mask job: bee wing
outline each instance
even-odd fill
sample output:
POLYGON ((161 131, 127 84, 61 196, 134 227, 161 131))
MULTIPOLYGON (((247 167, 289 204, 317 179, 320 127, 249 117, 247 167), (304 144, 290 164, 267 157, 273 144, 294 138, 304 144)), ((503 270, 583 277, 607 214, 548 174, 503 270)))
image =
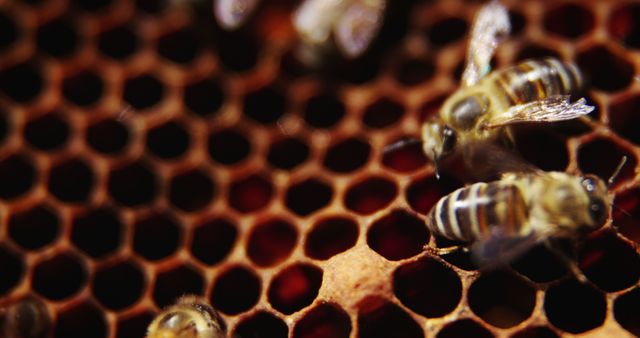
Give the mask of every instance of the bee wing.
POLYGON ((519 236, 507 233, 502 226, 497 225, 491 227, 490 235, 486 239, 477 241, 472 245, 471 250, 473 258, 480 266, 506 264, 511 262, 540 242, 540 238, 535 233, 527 236, 519 236))
POLYGON ((496 114, 482 127, 487 128, 494 128, 517 123, 530 122, 553 122, 573 119, 589 113, 593 111, 594 107, 587 104, 586 100, 582 98, 572 104, 569 100, 571 98, 567 95, 557 95, 540 100, 511 107, 509 110, 502 114, 496 114))
POLYGON ((386 5, 386 0, 353 0, 342 14, 334 27, 334 32, 337 45, 348 58, 355 58, 361 55, 371 43, 381 27, 384 17, 384 12, 386 5))
POLYGON ((511 28, 508 12, 506 8, 496 0, 493 0, 481 8, 475 19, 471 32, 471 36, 467 53, 466 62, 466 66, 462 76, 462 82, 464 86, 471 86, 475 84, 490 71, 490 61, 499 42, 510 32, 511 28))
POLYGON ((259 0, 215 0, 214 5, 214 14, 219 24, 226 30, 232 30, 236 29, 242 25, 253 12, 259 3, 259 0))
POLYGON ((463 156, 465 163, 477 180, 484 181, 488 181, 498 179, 505 173, 540 173, 540 170, 524 159, 512 148, 506 145, 498 144, 490 141, 472 143, 463 148, 463 156))
POLYGON ((313 44, 319 44, 324 42, 329 38, 332 29, 337 19, 348 5, 350 1, 346 0, 305 0, 297 9, 293 15, 293 25, 300 36, 305 42, 313 44))

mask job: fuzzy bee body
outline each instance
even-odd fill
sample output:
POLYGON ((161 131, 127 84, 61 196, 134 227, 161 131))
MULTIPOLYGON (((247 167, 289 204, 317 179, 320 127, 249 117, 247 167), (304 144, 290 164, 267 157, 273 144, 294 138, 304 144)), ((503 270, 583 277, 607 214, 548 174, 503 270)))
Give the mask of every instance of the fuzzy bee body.
POLYGON ((147 338, 222 338, 226 336, 225 330, 222 320, 216 311, 209 305, 197 296, 188 295, 179 298, 176 303, 163 310, 151 323, 148 328, 147 338))

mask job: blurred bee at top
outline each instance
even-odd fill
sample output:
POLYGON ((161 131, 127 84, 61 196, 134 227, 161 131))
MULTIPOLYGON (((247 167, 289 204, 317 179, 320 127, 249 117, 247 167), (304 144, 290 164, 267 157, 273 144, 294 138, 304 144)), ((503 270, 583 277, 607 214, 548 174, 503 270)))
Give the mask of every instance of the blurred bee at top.
POLYGON ((30 296, 11 304, 5 309, 3 309, 3 327, 0 331, 5 338, 44 338, 49 336, 51 327, 51 321, 49 313, 45 304, 40 299, 30 296))
POLYGON ((235 30, 244 24, 254 11, 259 3, 259 0, 214 0, 213 8, 214 16, 221 27, 227 30, 235 30))
POLYGON ((179 298, 175 304, 168 307, 158 314, 148 327, 147 338, 224 338, 226 335, 222 320, 216 311, 209 305, 197 296, 191 295, 187 295, 179 298))

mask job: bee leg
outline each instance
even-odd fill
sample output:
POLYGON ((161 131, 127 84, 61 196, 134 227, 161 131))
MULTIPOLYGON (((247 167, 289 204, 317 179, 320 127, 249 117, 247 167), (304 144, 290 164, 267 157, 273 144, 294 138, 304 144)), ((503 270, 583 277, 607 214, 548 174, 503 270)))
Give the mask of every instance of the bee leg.
POLYGON ((441 256, 446 255, 460 251, 465 252, 463 253, 469 252, 469 248, 467 246, 457 245, 449 247, 441 248, 434 247, 429 245, 425 245, 424 250, 436 255, 441 256))
POLYGON ((581 283, 586 284, 590 283, 588 279, 580 269, 576 260, 575 247, 572 248, 574 252, 572 256, 569 256, 566 251, 562 250, 555 242, 551 241, 544 241, 545 245, 555 256, 561 260, 563 264, 567 267, 573 276, 581 283))

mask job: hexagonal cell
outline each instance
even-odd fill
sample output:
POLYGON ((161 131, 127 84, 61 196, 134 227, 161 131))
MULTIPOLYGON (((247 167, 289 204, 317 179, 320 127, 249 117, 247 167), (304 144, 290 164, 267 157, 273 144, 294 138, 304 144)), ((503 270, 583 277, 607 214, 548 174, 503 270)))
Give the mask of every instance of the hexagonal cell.
POLYGON ((50 169, 47 188, 49 192, 59 200, 63 202, 72 203, 80 203, 85 202, 89 199, 90 195, 93 190, 95 177, 92 169, 83 159, 75 158, 71 158, 55 165, 50 169))
POLYGON ((219 46, 222 46, 216 50, 223 66, 235 72, 243 72, 251 70, 255 66, 258 61, 260 50, 259 42, 256 39, 255 35, 240 31, 223 36, 223 40, 219 41, 219 46))
POLYGON ((113 2, 113 0, 71 0, 72 6, 86 12, 95 13, 99 13, 107 9, 113 2))
POLYGON ((475 321, 471 319, 462 319, 450 323, 445 326, 440 330, 436 336, 438 338, 448 338, 467 337, 490 338, 495 337, 492 333, 484 327, 475 321))
POLYGON ((177 249, 181 240, 181 225, 171 215, 164 213, 156 213, 137 220, 133 227, 133 250, 148 260, 159 260, 173 254, 177 249))
POLYGON ((143 110, 151 107, 159 103, 163 98, 165 90, 164 85, 154 76, 150 74, 143 74, 127 79, 124 84, 123 93, 123 99, 136 110, 143 110))
POLYGON ((181 64, 187 64, 195 58, 201 47, 200 42, 197 38, 197 33, 189 27, 170 32, 160 36, 157 42, 157 51, 159 55, 170 61, 181 64))
POLYGON ((302 182, 296 183, 288 188, 285 197, 285 203, 288 209, 300 216, 306 216, 325 207, 330 203, 333 196, 333 191, 332 187, 323 181, 313 178, 309 178, 302 182))
POLYGON ((69 18, 60 17, 54 19, 39 27, 38 28, 36 34, 37 47, 39 51, 55 58, 66 58, 73 54, 77 49, 80 43, 76 25, 69 18))
POLYGON ((319 268, 309 264, 295 264, 284 269, 277 273, 271 282, 268 291, 268 301, 274 308, 284 314, 289 315, 302 309, 310 305, 315 299, 321 286, 323 271, 319 268))
POLYGON ((348 173, 356 170, 365 165, 369 158, 371 150, 369 144, 361 139, 352 137, 340 141, 329 147, 324 157, 323 164, 327 169, 337 173, 348 173))
POLYGON ((511 338, 559 338, 560 336, 551 329, 547 327, 543 326, 535 326, 527 328, 521 330, 512 335, 511 334, 511 338))
POLYGON ((219 218, 205 221, 199 224, 194 227, 190 249, 192 255, 205 264, 212 265, 219 263, 225 258, 234 246, 238 233, 236 226, 228 220, 219 218))
POLYGON ((204 292, 205 280, 199 271, 188 265, 182 264, 167 271, 160 272, 156 277, 152 296, 154 301, 158 307, 164 307, 174 303, 180 297, 186 294, 191 294, 200 295, 204 292))
POLYGON ((561 59, 560 55, 558 51, 542 45, 536 44, 528 44, 520 49, 516 56, 516 61, 522 61, 530 59, 539 59, 543 58, 550 57, 561 59))
POLYGON ((234 266, 221 273, 216 279, 212 287, 210 299, 211 303, 215 308, 228 315, 235 315, 250 309, 257 303, 261 289, 261 280, 250 270, 242 266, 234 266))
POLYGON ((138 338, 146 336, 148 326, 155 317, 155 314, 151 312, 143 312, 141 313, 137 313, 129 316, 123 317, 119 317, 117 320, 115 330, 116 334, 115 335, 116 338, 138 338))
POLYGON ((0 70, 0 91, 14 101, 23 104, 33 101, 43 91, 45 84, 44 71, 40 65, 31 61, 17 64, 7 68, 0 70))
POLYGON ((92 257, 96 258, 104 256, 112 252, 118 248, 122 240, 123 226, 116 211, 110 209, 103 208, 90 210, 74 218, 71 231, 71 240, 74 245, 92 257))
POLYGON ((308 159, 310 151, 308 145, 303 140, 291 137, 279 140, 272 143, 268 151, 267 158, 269 164, 277 168, 287 170, 292 170, 297 166, 303 164, 308 159))
POLYGON ((46 205, 41 204, 31 207, 26 210, 10 214, 7 222, 8 234, 13 241, 24 249, 29 250, 37 250, 55 241, 59 235, 60 231, 60 220, 55 210, 46 205))
POLYGON ((568 271, 565 264, 561 260, 561 259, 547 249, 545 245, 541 244, 534 247, 515 260, 512 264, 512 267, 519 273, 532 281, 539 283, 546 283, 558 279, 567 274, 568 271))
POLYGON ((405 197, 413 210, 422 214, 426 215, 437 202, 443 197, 452 192, 457 188, 461 187, 461 183, 446 175, 441 175, 439 180, 432 176, 425 176, 414 181, 407 187, 405 197))
POLYGON ((546 291, 545 296, 544 309, 550 323, 556 327, 570 333, 581 333, 593 329, 602 325, 605 319, 607 306, 604 295, 599 291, 586 284, 581 283, 575 280, 571 279, 552 286, 546 291))
POLYGON ((536 290, 525 282, 512 274, 500 270, 483 274, 476 280, 472 284, 468 292, 468 302, 473 312, 489 324, 501 328, 507 328, 515 326, 530 317, 533 311, 536 301, 536 290))
POLYGON ((640 123, 640 115, 636 112, 640 110, 640 96, 635 95, 615 102, 610 106, 610 121, 609 125, 614 129, 616 133, 633 142, 640 145, 640 131, 634 127, 640 123))
POLYGON ((33 270, 32 281, 32 287, 34 291, 51 300, 58 301, 68 298, 80 291, 85 285, 87 281, 87 269, 83 263, 83 261, 74 255, 65 252, 61 252, 53 256, 44 258, 37 262, 33 270))
POLYGON ((157 157, 163 159, 175 159, 181 156, 188 150, 191 143, 190 137, 183 125, 175 121, 169 121, 152 128, 147 132, 146 139, 146 147, 148 151, 157 157))
POLYGON ((250 142, 244 134, 234 129, 224 129, 211 134, 208 139, 208 153, 211 158, 218 163, 226 165, 231 165, 239 163, 248 157, 252 150, 252 146, 250 142))
POLYGON ((441 317, 449 313, 455 309, 460 301, 462 294, 462 284, 459 276, 453 271, 434 259, 429 257, 424 257, 416 261, 399 266, 393 273, 393 285, 394 293, 402 303, 404 305, 413 311, 428 318, 441 317))
POLYGON ((136 9, 142 13, 149 15, 156 15, 160 14, 167 9, 168 3, 163 1, 151 0, 136 0, 134 1, 136 9))
POLYGON ((51 113, 43 115, 32 120, 27 123, 24 128, 23 135, 26 141, 32 146, 40 150, 47 151, 55 150, 65 145, 69 137, 70 129, 66 121, 56 113, 51 113))
POLYGON ((594 15, 586 8, 577 4, 571 3, 569 4, 564 4, 549 11, 545 11, 544 26, 547 31, 551 32, 563 37, 571 39, 575 39, 590 32, 594 26, 594 15))
POLYGON ((85 70, 64 79, 62 85, 62 91, 66 100, 78 106, 89 106, 95 104, 101 97, 104 91, 104 85, 101 77, 93 72, 94 71, 85 70))
POLYGON ((108 325, 103 313, 96 305, 88 301, 83 301, 85 302, 73 304, 69 307, 64 308, 60 310, 56 317, 54 332, 54 338, 76 337, 97 338, 104 338, 108 337, 108 325))
POLYGON ((630 152, 622 148, 612 141, 605 138, 595 138, 586 143, 582 143, 578 150, 578 164, 582 172, 586 174, 594 174, 606 181, 609 179, 624 156, 628 157, 626 163, 616 178, 617 183, 634 178, 634 169, 637 162, 634 155, 630 152))
POLYGON ((197 169, 193 169, 170 178, 169 187, 169 200, 172 205, 186 212, 194 212, 202 209, 208 206, 214 198, 216 191, 216 186, 213 180, 201 170, 197 169))
POLYGON ((249 213, 254 212, 267 206, 271 200, 273 193, 273 188, 271 184, 267 179, 260 175, 254 174, 236 181, 232 182, 229 188, 228 202, 231 207, 242 213, 249 213))
POLYGON ((317 128, 329 128, 337 124, 342 118, 345 115, 346 109, 343 103, 333 93, 325 92, 310 98, 306 103, 304 108, 303 115, 305 121, 309 126, 317 128))
POLYGON ((122 60, 134 54, 136 51, 140 42, 133 29, 127 26, 116 26, 100 33, 97 38, 97 43, 98 49, 103 56, 117 60, 122 60))
POLYGON ((342 216, 335 216, 326 218, 320 220, 314 224, 305 241, 305 245, 304 249, 306 255, 312 258, 322 260, 326 260, 340 253, 345 251, 354 246, 357 240, 359 232, 358 224, 350 218, 342 216))
POLYGON ((631 290, 617 297, 614 302, 613 307, 613 312, 615 320, 625 329, 633 334, 633 335, 640 336, 640 309, 637 304, 640 304, 640 288, 636 287, 631 290))
POLYGON ((7 113, 3 110, 0 110, 0 146, 2 146, 2 144, 8 137, 13 129, 11 124, 9 121, 9 117, 7 113))
POLYGON ((428 37, 430 42, 437 46, 443 46, 452 43, 465 37, 468 29, 466 20, 459 18, 450 17, 452 18, 447 18, 441 19, 433 24, 429 30, 428 37))
POLYGON ((511 35, 514 36, 521 34, 526 26, 527 22, 525 15, 522 13, 513 9, 509 9, 509 18, 511 25, 511 35))
POLYGON ((21 256, 13 250, 3 244, 0 244, 0 266, 2 266, 3 273, 3 277, 0 281, 0 295, 6 295, 17 285, 22 278, 25 270, 24 263, 21 256))
POLYGON ((99 266, 96 271, 91 283, 92 294, 104 307, 115 311, 124 309, 136 303, 142 297, 146 282, 144 274, 141 268, 134 261, 120 261, 115 263, 111 263, 106 266, 99 266))
POLYGON ((617 228, 619 232, 627 238, 637 243, 640 243, 640 230, 638 226, 640 223, 640 189, 635 188, 616 195, 613 203, 616 207, 612 211, 613 225, 617 228))
POLYGON ((421 169, 428 163, 428 160, 424 153, 421 143, 414 139, 405 137, 392 141, 385 146, 382 159, 382 163, 385 167, 399 172, 406 173, 421 169), (395 146, 401 143, 404 144, 401 146, 395 146))
POLYGON ((273 87, 264 87, 245 96, 244 103, 244 114, 249 118, 261 124, 270 124, 276 122, 281 117, 282 117, 287 109, 287 99, 281 91, 273 87))
POLYGON ((242 337, 278 338, 288 338, 288 328, 285 322, 272 314, 265 311, 259 311, 249 317, 242 319, 234 331, 233 336, 242 337))
POLYGON ((91 148, 97 152, 107 155, 116 154, 122 151, 126 147, 129 142, 130 135, 127 126, 117 119, 104 119, 91 124, 88 127, 85 135, 86 141, 91 148))
MULTIPOLYGON (((407 86, 414 86, 426 81, 432 77, 436 70, 435 62, 430 57, 423 57, 419 58, 410 58, 404 61, 399 65, 394 74, 397 81, 401 84, 407 86)), ((368 126, 370 124, 365 122, 368 126)), ((376 119, 374 120, 381 121, 376 119)))
POLYGON ((295 227, 286 221, 278 218, 261 222, 253 226, 249 235, 247 247, 247 254, 252 261, 259 266, 263 267, 276 265, 288 257, 292 251, 297 241, 298 235, 295 227))
POLYGON ((614 53, 604 46, 597 45, 581 53, 577 57, 577 61, 581 69, 587 76, 590 80, 591 85, 598 89, 608 92, 615 92, 623 89, 631 84, 634 74, 634 69, 632 64, 623 57, 614 53))
POLYGON ((543 170, 548 171, 564 171, 569 162, 569 158, 566 142, 567 138, 560 134, 549 128, 518 128, 515 134, 515 140, 517 151, 526 161, 543 170), (536 140, 532 143, 530 140, 536 140), (548 151, 552 149, 555 151, 548 151))
POLYGON ((36 169, 32 163, 31 159, 22 154, 17 153, 6 157, 0 160, 0 185, 3 189, 0 189, 0 199, 10 200, 18 197, 30 190, 36 178, 37 173, 36 169))
POLYGON ((609 33, 615 38, 622 41, 626 47, 636 48, 640 48, 640 25, 638 25, 640 18, 640 5, 633 3, 623 4, 612 13, 608 21, 609 23, 609 33))
POLYGON ((0 37, 0 51, 4 51, 9 49, 22 35, 22 27, 19 27, 17 22, 13 20, 13 19, 9 13, 0 12, 0 32, 4 32, 0 37))
POLYGON ((383 209, 387 206, 394 200, 398 193, 396 183, 383 177, 370 177, 349 187, 344 198, 344 203, 346 208, 360 214, 367 215, 383 209))
POLYGON ((429 239, 429 234, 423 222, 418 218, 402 210, 393 210, 388 214, 374 221, 368 231, 367 236, 367 243, 372 250, 389 260, 395 261, 413 256, 423 251, 423 246, 426 245, 429 239))
POLYGON ((157 190, 157 180, 152 170, 150 170, 144 162, 131 162, 119 168, 114 169, 109 173, 108 182, 108 191, 111 197, 118 203, 127 207, 136 207, 145 204, 149 204, 154 200, 157 190))
POLYGON ((322 303, 313 307, 312 309, 305 313, 303 317, 296 322, 293 331, 293 338, 349 338, 352 329, 349 315, 342 309, 338 305, 329 303, 322 303))
POLYGON ((404 113, 405 108, 402 104, 388 97, 381 97, 365 109, 362 119, 364 124, 369 127, 375 129, 379 129, 389 127, 401 119, 404 113))
POLYGON ((225 94, 223 89, 217 81, 213 79, 204 79, 200 81, 186 85, 184 89, 184 104, 191 112, 203 117, 213 115, 219 110, 223 103, 225 94))
POLYGON ((424 337, 424 333, 419 325, 411 316, 398 306, 384 299, 373 296, 365 299, 361 302, 357 320, 359 335, 360 338, 384 338, 388 337, 409 338, 420 338, 424 337))

